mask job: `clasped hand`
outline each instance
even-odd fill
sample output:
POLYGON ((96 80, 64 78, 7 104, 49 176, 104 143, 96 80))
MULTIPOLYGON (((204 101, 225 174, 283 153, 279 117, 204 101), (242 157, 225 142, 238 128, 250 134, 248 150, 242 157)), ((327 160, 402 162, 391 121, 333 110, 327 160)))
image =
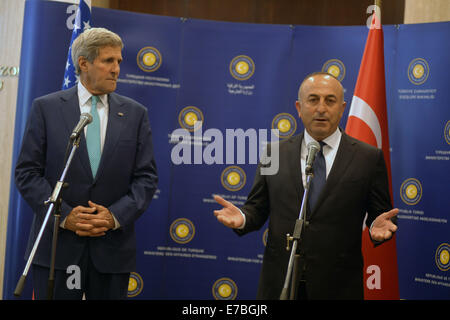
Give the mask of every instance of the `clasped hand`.
POLYGON ((97 204, 91 201, 88 202, 89 207, 79 206, 75 207, 69 214, 66 219, 64 227, 74 232, 79 236, 84 236, 97 237, 105 235, 106 231, 115 227, 115 223, 110 211, 105 207, 97 204), (94 212, 98 212, 95 215, 94 212))

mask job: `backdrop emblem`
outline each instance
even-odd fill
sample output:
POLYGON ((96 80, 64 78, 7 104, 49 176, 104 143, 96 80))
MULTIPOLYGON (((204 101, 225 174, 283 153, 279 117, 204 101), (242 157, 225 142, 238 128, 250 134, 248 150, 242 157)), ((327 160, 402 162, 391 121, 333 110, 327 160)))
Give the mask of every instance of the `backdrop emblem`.
POLYGON ((238 289, 237 290, 237 286, 233 280, 229 278, 220 278, 213 284, 212 291, 213 295, 216 300, 233 300, 236 298, 238 289))
POLYGON ((237 166, 230 166, 226 168, 222 172, 221 176, 221 180, 223 187, 229 191, 237 191, 241 189, 245 186, 246 180, 246 175, 243 169, 237 166))
POLYGON ((346 72, 345 66, 343 62, 337 59, 331 59, 327 61, 326 61, 322 67, 322 72, 326 72, 332 75, 338 79, 340 82, 344 79, 346 72))
POLYGON ((204 118, 203 114, 199 108, 192 106, 187 106, 180 111, 178 118, 179 123, 181 127, 191 132, 192 132, 200 128, 199 124, 203 123, 204 119, 204 118))
POLYGON ((255 69, 255 65, 253 61, 249 56, 243 55, 239 55, 232 59, 232 60, 229 66, 230 72, 233 77, 238 80, 246 80, 250 78, 254 73, 255 69))
POLYGON ((128 297, 130 298, 135 297, 141 293, 143 289, 143 280, 141 276, 137 273, 135 272, 131 272, 130 275, 128 287, 128 297))
POLYGON ((407 72, 409 80, 414 84, 417 85, 423 84, 427 79, 429 75, 429 68, 428 64, 426 60, 422 58, 416 58, 411 61, 408 67, 408 71, 407 72))
POLYGON ((437 248, 435 256, 435 261, 438 268, 442 271, 448 271, 450 268, 450 245, 447 243, 443 243, 437 248))
POLYGON ((161 65, 162 61, 162 57, 160 53, 156 48, 152 47, 144 47, 138 52, 137 57, 137 63, 141 70, 145 71, 146 72, 153 72, 157 70, 161 65))
POLYGON ((444 133, 445 141, 448 143, 446 144, 450 144, 450 119, 446 124, 444 128, 444 133))
POLYGON ((291 114, 287 113, 281 113, 276 115, 273 119, 272 124, 272 129, 278 129, 278 134, 277 131, 274 132, 278 137, 283 139, 291 137, 296 131, 297 127, 297 122, 296 120, 291 114))
POLYGON ((183 218, 179 218, 174 221, 171 225, 169 229, 169 232, 172 239, 176 242, 181 244, 185 244, 191 241, 193 238, 195 234, 195 229, 194 225, 189 219, 183 218))
POLYGON ((409 178, 402 183, 400 190, 400 195, 402 200, 408 205, 413 205, 417 204, 420 200, 422 195, 422 188, 421 184, 418 180, 413 178, 409 178))

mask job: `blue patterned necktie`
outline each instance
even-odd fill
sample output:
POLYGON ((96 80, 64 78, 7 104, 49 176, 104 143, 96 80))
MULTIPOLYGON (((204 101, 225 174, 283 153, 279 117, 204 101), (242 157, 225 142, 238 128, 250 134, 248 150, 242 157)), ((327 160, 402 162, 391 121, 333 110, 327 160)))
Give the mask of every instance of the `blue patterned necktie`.
POLYGON ((326 164, 325 159, 323 153, 323 148, 327 144, 321 141, 319 143, 321 147, 320 151, 317 154, 313 166, 314 172, 314 176, 310 184, 309 197, 309 203, 310 213, 312 210, 315 206, 321 192, 326 182, 326 164))
POLYGON ((87 135, 86 137, 88 153, 92 172, 94 178, 95 178, 100 161, 101 155, 101 149, 100 126, 100 121, 97 109, 98 96, 91 96, 91 103, 92 105, 91 110, 91 114, 93 119, 91 124, 87 128, 87 135))

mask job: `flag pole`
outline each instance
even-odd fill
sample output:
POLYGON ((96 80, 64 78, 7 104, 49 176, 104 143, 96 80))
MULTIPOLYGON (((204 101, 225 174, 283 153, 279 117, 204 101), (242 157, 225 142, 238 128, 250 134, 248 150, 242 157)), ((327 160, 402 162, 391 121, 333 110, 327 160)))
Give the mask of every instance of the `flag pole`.
POLYGON ((375 4, 376 8, 375 14, 377 14, 377 18, 378 17, 380 21, 379 22, 381 26, 381 20, 382 4, 382 0, 375 0, 375 4))

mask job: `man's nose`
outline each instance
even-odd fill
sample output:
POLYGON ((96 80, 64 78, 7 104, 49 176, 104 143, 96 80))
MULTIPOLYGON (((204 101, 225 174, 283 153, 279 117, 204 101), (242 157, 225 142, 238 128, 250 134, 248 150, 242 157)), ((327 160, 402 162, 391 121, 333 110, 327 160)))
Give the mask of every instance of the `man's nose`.
POLYGON ((115 62, 112 67, 112 71, 113 73, 117 73, 117 75, 120 71, 120 66, 118 62, 115 62))
POLYGON ((320 100, 317 106, 317 111, 320 113, 322 113, 326 112, 327 108, 326 104, 325 99, 320 99, 320 100))

